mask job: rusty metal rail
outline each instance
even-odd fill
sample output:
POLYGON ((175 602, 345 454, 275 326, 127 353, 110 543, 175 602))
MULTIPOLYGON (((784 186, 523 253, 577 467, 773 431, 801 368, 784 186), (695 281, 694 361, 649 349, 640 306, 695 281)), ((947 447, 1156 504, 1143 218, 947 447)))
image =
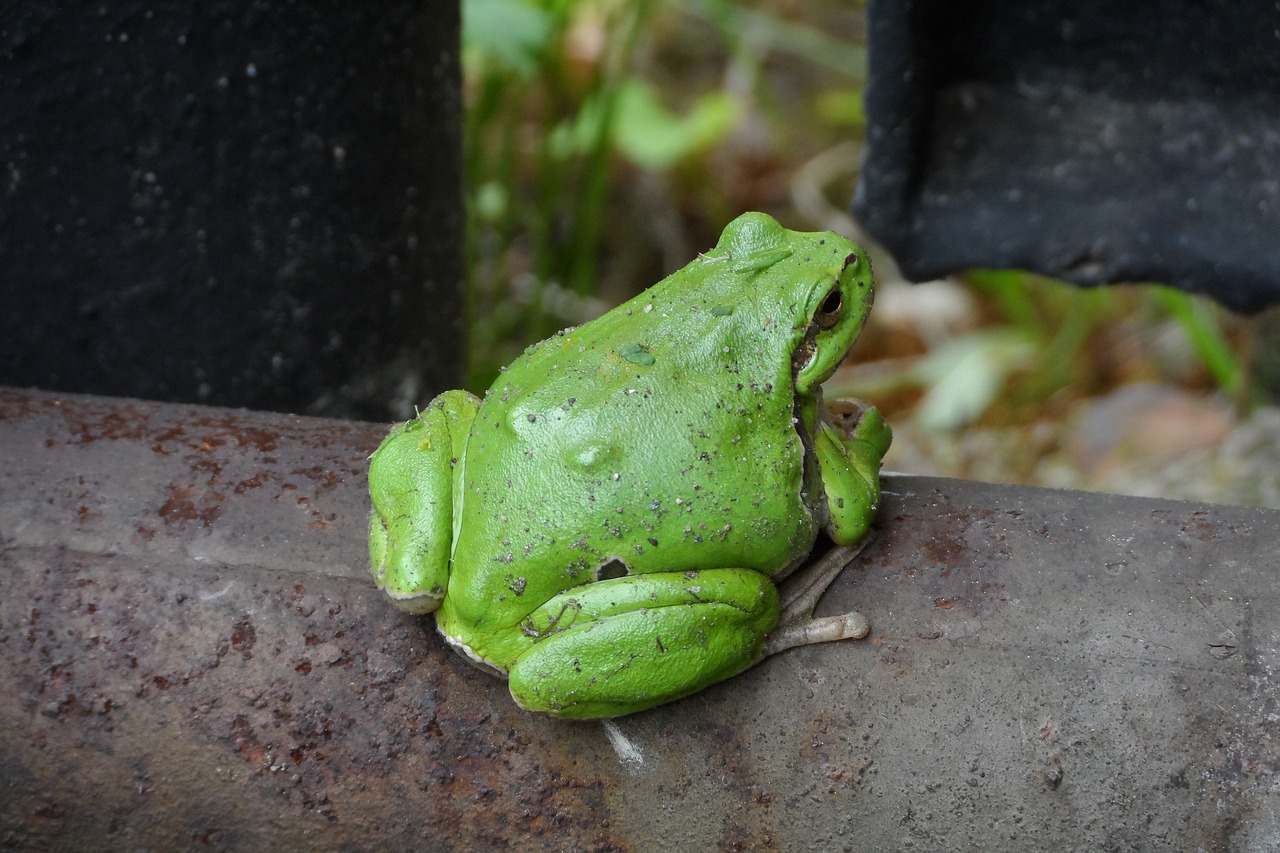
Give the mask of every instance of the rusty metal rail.
POLYGON ((873 619, 871 640, 794 650, 691 699, 607 724, 571 724, 520 713, 499 681, 474 670, 445 648, 427 621, 397 613, 375 593, 365 568, 365 461, 383 426, 0 389, 0 839, 5 848, 316 849, 387 847, 446 850, 536 844, 538 849, 1032 849, 1054 843, 1109 849, 1273 849, 1280 841, 1280 647, 1280 512, 890 476, 877 540, 835 584, 819 612, 858 606, 873 619))

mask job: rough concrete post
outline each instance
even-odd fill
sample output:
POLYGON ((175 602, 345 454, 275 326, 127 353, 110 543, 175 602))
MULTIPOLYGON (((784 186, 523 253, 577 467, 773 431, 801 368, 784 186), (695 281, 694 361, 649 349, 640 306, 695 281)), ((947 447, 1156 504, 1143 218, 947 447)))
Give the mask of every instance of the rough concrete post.
POLYGON ((4 167, 0 231, 0 384, 370 419, 410 416, 413 403, 459 381, 463 353, 459 3, 398 1, 363 4, 318 0, 302 3, 214 0, 193 4, 156 4, 131 0, 92 4, 35 0, 8 7, 0 19, 0 161, 4 167))

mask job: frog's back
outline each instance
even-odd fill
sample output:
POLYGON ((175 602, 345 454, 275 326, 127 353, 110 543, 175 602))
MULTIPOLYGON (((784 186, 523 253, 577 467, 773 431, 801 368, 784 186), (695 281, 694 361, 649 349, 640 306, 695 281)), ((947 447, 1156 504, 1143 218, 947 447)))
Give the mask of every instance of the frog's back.
POLYGON ((472 555, 466 563, 454 559, 449 593, 467 617, 467 602, 476 602, 474 619, 513 624, 556 592, 619 573, 744 567, 772 574, 811 546, 817 529, 801 498, 805 450, 794 425, 791 355, 804 331, 779 312, 761 307, 724 272, 711 268, 703 279, 671 278, 597 320, 536 345, 513 364, 485 398, 475 422, 459 478, 461 506, 454 553, 472 555), (707 274, 723 274, 726 287, 703 286, 707 274))

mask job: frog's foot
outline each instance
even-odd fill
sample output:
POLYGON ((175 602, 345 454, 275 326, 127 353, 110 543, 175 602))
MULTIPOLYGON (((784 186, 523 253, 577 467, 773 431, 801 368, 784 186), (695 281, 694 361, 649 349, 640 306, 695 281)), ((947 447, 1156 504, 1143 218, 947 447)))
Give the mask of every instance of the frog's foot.
POLYGON ((866 442, 874 451, 877 460, 886 453, 892 441, 892 430, 876 407, 860 400, 842 398, 826 401, 825 406, 825 416, 827 421, 843 433, 846 441, 866 442))
POLYGON ((777 624, 765 640, 760 654, 762 658, 796 646, 866 637, 870 630, 870 622, 861 613, 853 612, 829 617, 813 618, 813 612, 820 598, 836 577, 865 546, 871 537, 867 536, 852 545, 834 547, 820 559, 798 571, 785 581, 780 588, 781 615, 777 624))

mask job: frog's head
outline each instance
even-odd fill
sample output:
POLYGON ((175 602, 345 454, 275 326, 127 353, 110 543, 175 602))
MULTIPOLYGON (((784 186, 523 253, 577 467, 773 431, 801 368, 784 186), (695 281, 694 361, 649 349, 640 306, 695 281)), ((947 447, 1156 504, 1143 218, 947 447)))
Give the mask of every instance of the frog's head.
POLYGON ((796 394, 811 395, 834 373, 857 339, 873 302, 873 281, 867 251, 850 240, 833 232, 806 233, 787 230, 765 213, 745 213, 727 226, 716 249, 729 256, 735 273, 772 278, 791 328, 801 336, 791 355, 796 394))
POLYGON ((791 357, 797 393, 812 394, 833 374, 855 343, 872 305, 874 293, 870 264, 865 250, 836 233, 808 234, 813 261, 819 261, 820 275, 816 280, 808 279, 807 286, 797 283, 805 297, 803 313, 796 320, 805 323, 804 336, 791 357))

